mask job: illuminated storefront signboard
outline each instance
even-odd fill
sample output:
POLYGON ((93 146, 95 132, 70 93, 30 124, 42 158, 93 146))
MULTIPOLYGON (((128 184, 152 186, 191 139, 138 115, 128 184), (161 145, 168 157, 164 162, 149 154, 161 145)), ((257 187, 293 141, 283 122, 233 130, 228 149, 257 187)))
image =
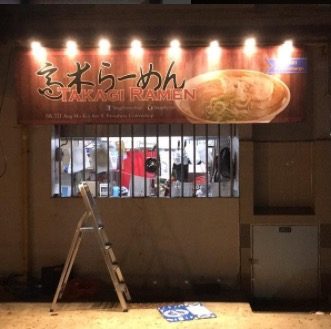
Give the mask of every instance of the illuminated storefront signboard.
POLYGON ((297 122, 303 120, 306 91, 307 62, 302 49, 295 48, 287 63, 281 62, 277 56, 278 47, 260 47, 252 56, 247 56, 241 47, 235 48, 222 48, 213 59, 205 48, 183 48, 176 56, 170 56, 168 48, 144 49, 138 56, 134 56, 130 49, 112 50, 106 55, 101 55, 95 50, 80 50, 75 56, 69 57, 64 50, 48 49, 47 54, 43 61, 37 60, 32 51, 20 51, 17 57, 16 87, 19 110, 19 122, 25 124, 64 124, 97 123, 206 123, 210 124, 229 123, 297 122))

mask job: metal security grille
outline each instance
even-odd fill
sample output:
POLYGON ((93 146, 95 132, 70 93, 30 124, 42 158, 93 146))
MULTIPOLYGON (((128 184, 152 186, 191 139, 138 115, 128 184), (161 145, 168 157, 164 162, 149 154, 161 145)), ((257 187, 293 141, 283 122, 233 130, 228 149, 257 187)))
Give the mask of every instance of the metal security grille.
POLYGON ((59 197, 74 197, 79 195, 79 184, 83 181, 87 182, 93 195, 97 197, 160 197, 174 198, 183 197, 239 197, 239 144, 237 126, 232 125, 146 124, 112 124, 107 125, 55 126, 52 141, 52 195, 59 197))

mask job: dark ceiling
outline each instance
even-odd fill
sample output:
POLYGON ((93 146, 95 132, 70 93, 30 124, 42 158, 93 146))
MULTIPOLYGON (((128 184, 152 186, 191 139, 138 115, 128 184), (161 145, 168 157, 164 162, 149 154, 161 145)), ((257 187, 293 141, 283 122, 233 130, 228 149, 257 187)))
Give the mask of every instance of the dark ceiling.
POLYGON ((182 40, 183 45, 204 45, 214 38, 219 39, 222 44, 233 44, 242 43, 243 39, 249 35, 255 35, 261 45, 277 42, 281 42, 286 38, 292 38, 298 43, 306 43, 327 42, 331 41, 331 6, 309 5, 153 5, 149 4, 131 5, 0 5, 0 43, 13 42, 21 46, 28 46, 31 39, 40 39, 45 46, 54 47, 62 46, 66 38, 73 37, 88 47, 94 45, 97 38, 102 35, 109 37, 114 45, 122 46, 127 44, 133 37, 140 37, 146 45, 152 46, 168 44, 169 40, 175 36, 182 40))

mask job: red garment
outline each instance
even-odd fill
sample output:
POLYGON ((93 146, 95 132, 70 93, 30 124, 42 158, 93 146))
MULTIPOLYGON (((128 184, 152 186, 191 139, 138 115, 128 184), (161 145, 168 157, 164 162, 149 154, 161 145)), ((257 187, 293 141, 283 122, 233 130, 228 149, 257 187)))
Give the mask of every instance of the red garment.
MULTIPOLYGON (((133 152, 131 150, 126 153, 126 158, 122 161, 121 182, 122 186, 129 188, 132 172, 132 153, 133 153, 133 165, 134 169, 133 172, 134 176, 145 177, 145 160, 152 157, 155 158, 157 157, 157 151, 152 151, 146 150, 146 158, 143 150, 134 150, 133 152)), ((157 176, 153 173, 146 172, 146 178, 154 178, 157 176)))

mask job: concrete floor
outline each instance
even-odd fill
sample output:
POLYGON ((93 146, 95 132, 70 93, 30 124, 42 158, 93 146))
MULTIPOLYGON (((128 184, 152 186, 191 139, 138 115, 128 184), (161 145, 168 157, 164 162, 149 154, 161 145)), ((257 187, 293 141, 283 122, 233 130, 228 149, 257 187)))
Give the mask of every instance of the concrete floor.
POLYGON ((157 328, 184 329, 188 328, 197 329, 239 329, 243 328, 260 329, 300 329, 331 328, 331 316, 330 311, 318 312, 253 312, 249 303, 237 302, 204 302, 203 305, 216 314, 218 318, 196 320, 173 323, 167 322, 158 312, 157 307, 165 305, 167 303, 149 304, 130 304, 129 312, 122 312, 118 304, 104 303, 59 303, 56 312, 49 313, 50 303, 30 303, 5 302, 0 304, 0 329, 7 329, 82 329, 86 328, 91 329, 135 329, 144 328, 152 329, 157 328))

